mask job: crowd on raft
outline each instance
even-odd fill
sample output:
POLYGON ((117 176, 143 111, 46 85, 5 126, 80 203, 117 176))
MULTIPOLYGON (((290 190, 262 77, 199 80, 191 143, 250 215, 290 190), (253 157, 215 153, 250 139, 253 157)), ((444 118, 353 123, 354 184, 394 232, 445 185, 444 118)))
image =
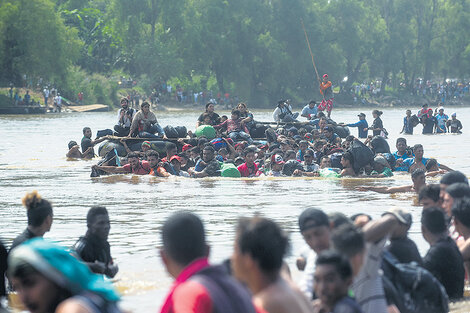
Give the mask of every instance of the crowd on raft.
MULTIPOLYGON (((178 211, 167 218, 160 229, 161 246, 159 253, 164 267, 175 280, 161 307, 160 313, 256 312, 261 313, 307 312, 318 313, 369 313, 448 312, 449 302, 463 299, 465 279, 470 272, 470 188, 467 177, 458 170, 444 174, 438 184, 423 185, 418 192, 421 207, 421 234, 431 246, 425 255, 421 256, 414 241, 407 236, 413 222, 411 214, 401 209, 385 210, 382 215, 373 220, 366 212, 349 216, 336 212, 327 214, 321 209, 306 207, 298 217, 298 229, 305 242, 305 251, 293 251, 298 257, 294 266, 303 273, 298 280, 293 277, 285 258, 289 250, 289 238, 282 226, 271 219, 258 215, 240 218, 234 230, 234 244, 231 256, 220 264, 209 264, 210 250, 203 222, 196 214, 186 211, 178 211)), ((105 207, 91 207, 86 218, 88 231, 72 248, 66 248, 41 237, 53 226, 53 211, 51 203, 33 192, 26 195, 23 202, 27 209, 28 223, 26 230, 15 239, 9 251, 1 243, 0 264, 2 273, 6 272, 10 288, 16 292, 28 311, 40 313, 53 312, 107 313, 122 312, 118 304, 120 297, 108 279, 103 281, 103 275, 114 277, 118 268, 110 256, 110 246, 107 240, 112 220, 105 207)), ((2 282, 2 295, 6 294, 5 281, 2 282)))
MULTIPOLYGON (((196 123, 197 129, 207 127, 215 133, 209 138, 203 133, 197 136, 190 131, 185 133, 187 137, 169 140, 164 129, 159 124, 148 103, 144 102, 140 111, 136 112, 128 106, 127 98, 121 101, 122 108, 118 111, 118 123, 114 128, 114 134, 119 137, 102 136, 92 140, 92 130, 88 127, 84 127, 81 149, 75 141, 69 143, 68 157, 91 158, 95 155, 93 146, 111 138, 120 138, 119 142, 125 149, 126 156, 119 156, 116 149, 109 151, 100 162, 92 167, 92 176, 117 173, 131 173, 137 175, 151 175, 161 177, 179 176, 196 178, 220 176, 229 177, 256 177, 267 176, 280 177, 295 176, 324 177, 375 177, 380 178, 393 176, 397 172, 412 172, 417 169, 425 170, 427 176, 436 176, 451 170, 448 166, 439 163, 434 159, 424 157, 424 150, 422 145, 418 143, 410 147, 405 138, 401 137, 396 140, 396 151, 391 150, 386 139, 388 134, 381 119, 382 111, 372 110, 373 121, 371 125, 367 124, 365 113, 358 114, 358 123, 337 123, 326 116, 313 100, 302 109, 301 116, 307 119, 301 123, 284 124, 274 127, 256 122, 252 114, 245 103, 240 103, 232 110, 230 118, 218 115, 214 110, 214 104, 209 102, 206 106, 206 111, 201 114, 196 123), (156 149, 151 141, 156 139, 165 140, 164 148, 156 149), (128 140, 143 138, 137 146, 133 143, 133 150, 129 149, 128 140), (358 137, 351 135, 346 127, 358 127, 358 137), (260 133, 264 135, 263 141, 253 136, 260 133)), ((283 108, 289 108, 288 100, 281 100, 274 113, 275 119, 280 117, 283 108)), ((282 118, 294 119, 298 117, 289 110, 282 118)))

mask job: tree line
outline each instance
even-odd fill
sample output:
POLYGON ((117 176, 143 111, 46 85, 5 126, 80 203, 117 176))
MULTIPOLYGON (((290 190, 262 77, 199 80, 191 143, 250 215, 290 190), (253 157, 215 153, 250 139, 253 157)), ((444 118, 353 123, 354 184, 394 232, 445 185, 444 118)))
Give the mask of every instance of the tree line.
POLYGON ((393 89, 401 85, 411 90, 417 79, 442 81, 447 78, 466 79, 470 73, 470 0, 268 0, 34 0, 2 0, 0 4, 0 82, 4 85, 10 82, 20 84, 25 75, 53 83, 66 92, 73 92, 73 78, 99 74, 105 77, 130 76, 141 82, 148 92, 163 82, 174 82, 189 90, 211 90, 224 93, 229 92, 254 104, 271 104, 280 98, 289 97, 300 101, 319 97, 317 81, 301 24, 303 19, 319 74, 327 73, 334 82, 341 83, 346 91, 353 83, 377 80, 393 89))

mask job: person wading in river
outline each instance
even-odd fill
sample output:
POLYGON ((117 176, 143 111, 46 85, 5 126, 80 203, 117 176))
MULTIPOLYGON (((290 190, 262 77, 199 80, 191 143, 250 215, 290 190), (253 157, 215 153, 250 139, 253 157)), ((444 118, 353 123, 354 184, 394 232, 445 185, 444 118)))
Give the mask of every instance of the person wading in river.
POLYGON ((15 238, 12 244, 10 251, 24 242, 30 239, 37 237, 43 237, 46 232, 50 231, 53 220, 53 211, 52 206, 50 202, 44 199, 35 191, 27 194, 22 200, 23 204, 27 209, 28 225, 24 232, 15 238))

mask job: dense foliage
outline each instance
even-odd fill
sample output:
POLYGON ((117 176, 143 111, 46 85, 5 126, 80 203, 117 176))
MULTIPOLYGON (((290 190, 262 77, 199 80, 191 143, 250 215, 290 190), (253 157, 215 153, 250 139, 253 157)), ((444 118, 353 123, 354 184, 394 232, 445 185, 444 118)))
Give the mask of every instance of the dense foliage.
POLYGON ((146 81, 148 90, 167 81, 177 81, 183 88, 196 91, 211 89, 215 92, 229 92, 255 104, 271 103, 281 97, 289 97, 300 100, 315 98, 318 92, 316 79, 301 24, 303 19, 308 34, 319 73, 328 72, 333 81, 342 83, 346 88, 356 82, 379 80, 396 89, 400 83, 410 89, 417 78, 440 80, 450 78, 465 79, 470 73, 470 0, 266 0, 7 0, 1 0, 0 5, 0 80, 4 85, 13 82, 18 85, 25 76, 50 82, 70 93, 75 92, 76 87, 69 76, 98 75, 115 78, 120 73, 146 81))

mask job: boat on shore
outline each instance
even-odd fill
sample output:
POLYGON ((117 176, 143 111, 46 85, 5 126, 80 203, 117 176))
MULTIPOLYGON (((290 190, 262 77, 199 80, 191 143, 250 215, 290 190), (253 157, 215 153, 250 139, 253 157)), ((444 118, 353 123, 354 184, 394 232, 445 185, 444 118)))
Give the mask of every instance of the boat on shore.
POLYGON ((0 106, 0 114, 4 115, 33 114, 44 114, 46 113, 48 109, 47 107, 39 106, 0 106))

